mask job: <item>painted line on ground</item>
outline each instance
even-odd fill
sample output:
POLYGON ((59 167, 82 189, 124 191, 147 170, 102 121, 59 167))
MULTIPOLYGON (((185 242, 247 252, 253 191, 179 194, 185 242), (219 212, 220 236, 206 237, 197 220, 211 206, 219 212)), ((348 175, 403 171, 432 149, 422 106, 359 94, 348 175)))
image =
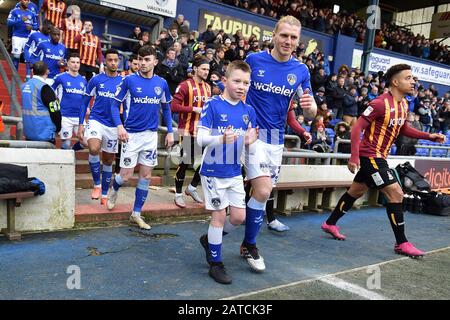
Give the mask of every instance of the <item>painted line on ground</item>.
MULTIPOLYGON (((233 296, 222 298, 218 300, 227 300, 240 299, 245 297, 270 291, 275 290, 287 288, 298 285, 310 283, 316 281, 322 281, 322 279, 333 277, 352 272, 356 272, 360 271, 365 270, 371 267, 380 266, 404 260, 412 259, 407 256, 403 257, 369 265, 355 268, 337 272, 332 274, 328 274, 319 276, 309 279, 298 281, 293 282, 277 286, 271 287, 266 288, 245 293, 233 296)), ((427 251, 426 254, 432 254, 448 250, 450 249, 450 246, 442 248, 429 251, 427 251)))

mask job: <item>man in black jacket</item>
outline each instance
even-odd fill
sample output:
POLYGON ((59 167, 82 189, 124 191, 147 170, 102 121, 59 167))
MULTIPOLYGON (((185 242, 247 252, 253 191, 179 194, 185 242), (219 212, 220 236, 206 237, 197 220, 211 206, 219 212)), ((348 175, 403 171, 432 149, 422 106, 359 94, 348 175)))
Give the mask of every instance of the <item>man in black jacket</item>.
POLYGON ((185 74, 183 68, 181 64, 176 57, 176 50, 171 46, 166 53, 166 58, 161 62, 157 66, 155 72, 158 76, 163 77, 168 83, 171 94, 173 95, 179 83, 185 79, 185 74))

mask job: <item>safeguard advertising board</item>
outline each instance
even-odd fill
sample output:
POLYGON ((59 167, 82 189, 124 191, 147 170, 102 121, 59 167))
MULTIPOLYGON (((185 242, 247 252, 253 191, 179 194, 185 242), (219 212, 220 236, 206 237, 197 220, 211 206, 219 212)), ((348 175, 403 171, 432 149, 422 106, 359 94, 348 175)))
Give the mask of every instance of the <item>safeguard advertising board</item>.
MULTIPOLYGON (((369 62, 369 72, 376 72, 381 71, 386 72, 387 69, 393 65, 403 63, 411 65, 413 74, 423 81, 450 86, 450 68, 443 68, 439 67, 416 62, 410 60, 397 58, 383 55, 371 52, 369 62)), ((354 49, 353 56, 352 67, 360 67, 361 63, 362 50, 354 49)))
POLYGON ((226 34, 230 35, 234 35, 238 30, 242 30, 243 38, 249 38, 253 33, 260 42, 268 40, 271 41, 272 39, 272 33, 274 26, 261 25, 251 21, 245 21, 234 17, 223 15, 219 13, 205 10, 200 10, 199 21, 199 33, 206 31, 208 25, 212 24, 212 29, 215 33, 222 28, 226 34))
POLYGON ((177 0, 143 0, 135 1, 113 0, 101 0, 100 3, 102 5, 109 6, 120 9, 130 8, 144 11, 170 17, 176 17, 177 0))
POLYGON ((450 189, 450 160, 446 161, 419 160, 415 160, 415 169, 421 173, 430 183, 433 190, 443 190, 450 189))

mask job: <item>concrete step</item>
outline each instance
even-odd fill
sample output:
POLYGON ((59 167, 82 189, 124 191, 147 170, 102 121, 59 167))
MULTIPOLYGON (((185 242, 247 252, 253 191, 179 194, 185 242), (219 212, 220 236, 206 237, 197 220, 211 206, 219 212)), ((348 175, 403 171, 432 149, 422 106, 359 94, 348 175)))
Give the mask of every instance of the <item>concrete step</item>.
MULTIPOLYGON (((77 189, 88 189, 93 188, 92 174, 88 173, 79 173, 75 175, 75 185, 77 189)), ((162 177, 158 176, 153 176, 151 179, 151 185, 154 186, 162 186, 162 177)), ((134 173, 133 177, 131 178, 127 184, 129 186, 134 187, 136 186, 139 179, 138 173, 134 173)))
MULTIPOLYGON (((132 210, 133 204, 118 204, 113 210, 109 211, 105 206, 101 206, 99 202, 92 204, 76 205, 75 212, 75 223, 94 223, 103 222, 126 221, 129 219, 132 210)), ((186 208, 182 209, 178 207, 172 202, 168 203, 150 203, 144 205, 141 215, 148 218, 181 216, 204 215, 207 213, 203 204, 189 204, 186 208)))

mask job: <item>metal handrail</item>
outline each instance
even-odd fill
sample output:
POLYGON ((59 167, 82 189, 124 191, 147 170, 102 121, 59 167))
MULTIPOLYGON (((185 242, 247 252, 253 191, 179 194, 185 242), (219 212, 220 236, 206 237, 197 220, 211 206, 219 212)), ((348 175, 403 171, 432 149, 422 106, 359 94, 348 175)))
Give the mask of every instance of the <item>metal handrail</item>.
POLYGON ((296 144, 295 148, 300 148, 301 146, 301 140, 299 136, 295 135, 285 135, 284 138, 286 140, 295 140, 296 142, 296 144))
POLYGON ((0 40, 0 51, 4 57, 7 64, 12 74, 12 78, 10 82, 8 78, 5 70, 2 64, 0 64, 0 75, 5 85, 8 89, 8 94, 10 98, 11 104, 11 115, 16 115, 21 116, 22 112, 21 111, 21 106, 17 98, 16 90, 16 86, 20 88, 23 82, 21 80, 16 69, 8 52, 2 40, 0 40))
POLYGON ((109 39, 115 38, 116 39, 128 41, 138 43, 139 41, 140 40, 125 37, 117 35, 107 33, 103 33, 103 37, 109 39))
MULTIPOLYGON (((350 159, 351 155, 342 153, 313 153, 301 152, 283 151, 283 158, 304 158, 327 159, 350 159)), ((445 161, 449 160, 445 158, 433 157, 425 157, 407 156, 403 156, 391 155, 388 159, 404 159, 405 161, 410 160, 424 160, 445 161)))
POLYGON ((5 115, 1 116, 4 123, 4 124, 11 125, 15 125, 16 127, 16 140, 21 140, 23 136, 23 132, 24 128, 23 124, 23 120, 21 117, 7 116, 3 116, 5 115))

